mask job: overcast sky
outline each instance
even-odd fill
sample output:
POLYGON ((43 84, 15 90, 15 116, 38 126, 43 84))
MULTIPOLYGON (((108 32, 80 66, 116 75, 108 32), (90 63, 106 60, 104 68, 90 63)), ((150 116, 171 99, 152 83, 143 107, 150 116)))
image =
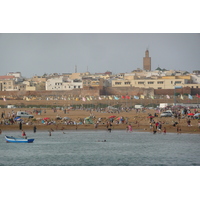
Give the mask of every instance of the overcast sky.
POLYGON ((184 70, 191 72, 194 70, 200 70, 200 34, 182 34, 184 33, 176 34, 161 34, 150 34, 146 33, 142 34, 104 33, 98 33, 84 34, 79 33, 75 34, 66 33, 60 34, 42 33, 38 34, 34 33, 21 34, 13 33, 8 34, 4 33, 0 35, 0 62, 1 70, 0 75, 4 75, 9 72, 21 72, 23 76, 28 77, 34 76, 35 74, 40 75, 54 73, 70 73, 75 72, 75 66, 77 66, 77 72, 87 72, 87 68, 90 73, 99 73, 109 71, 116 73, 130 72, 138 68, 143 68, 143 58, 145 55, 145 51, 148 47, 151 59, 152 70, 155 70, 157 67, 169 69, 184 70))

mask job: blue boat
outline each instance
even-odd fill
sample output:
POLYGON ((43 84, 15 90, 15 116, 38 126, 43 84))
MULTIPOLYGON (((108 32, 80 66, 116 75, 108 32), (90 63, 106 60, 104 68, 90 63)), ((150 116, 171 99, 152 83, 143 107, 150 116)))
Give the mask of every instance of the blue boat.
POLYGON ((6 142, 11 143, 33 143, 34 139, 30 139, 20 138, 16 138, 12 136, 5 136, 6 142))

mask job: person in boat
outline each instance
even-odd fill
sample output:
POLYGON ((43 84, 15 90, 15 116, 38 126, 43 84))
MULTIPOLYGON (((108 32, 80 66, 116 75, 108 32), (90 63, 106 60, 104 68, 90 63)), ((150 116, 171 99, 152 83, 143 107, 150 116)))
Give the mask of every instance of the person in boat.
POLYGON ((22 130, 22 136, 24 139, 28 139, 27 138, 26 134, 24 130, 22 130))

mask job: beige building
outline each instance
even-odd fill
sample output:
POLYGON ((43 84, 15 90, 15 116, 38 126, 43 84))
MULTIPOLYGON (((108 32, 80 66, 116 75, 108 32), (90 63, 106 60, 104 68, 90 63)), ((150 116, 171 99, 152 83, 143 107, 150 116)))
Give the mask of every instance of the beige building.
POLYGON ((15 81, 16 77, 14 76, 0 76, 0 91, 12 91, 23 90, 25 89, 25 85, 20 82, 18 83, 15 81))
POLYGON ((82 79, 83 83, 83 87, 103 87, 104 81, 104 79, 102 78, 95 77, 97 78, 91 77, 83 77, 82 79))
POLYGON ((128 79, 116 79, 112 80, 112 87, 135 87, 144 88, 163 89, 173 89, 176 87, 174 86, 186 87, 195 88, 199 88, 200 84, 190 84, 191 76, 187 75, 189 76, 170 76, 150 78, 140 78, 140 79, 137 77, 136 76, 128 77, 128 79))

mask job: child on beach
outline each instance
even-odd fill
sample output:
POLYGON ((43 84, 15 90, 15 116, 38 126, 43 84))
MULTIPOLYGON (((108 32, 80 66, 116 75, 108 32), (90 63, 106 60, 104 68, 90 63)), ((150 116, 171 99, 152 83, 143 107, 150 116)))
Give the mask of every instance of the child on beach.
POLYGON ((181 127, 179 126, 177 126, 177 134, 181 134, 181 127))
POLYGON ((132 132, 132 127, 130 123, 128 126, 128 131, 131 132, 132 132))
POLYGON ((156 134, 157 130, 156 126, 154 124, 153 129, 153 134, 156 134))
POLYGON ((150 131, 153 127, 153 125, 151 121, 150 124, 150 131))
POLYGON ((163 133, 166 134, 166 127, 163 128, 163 133))

